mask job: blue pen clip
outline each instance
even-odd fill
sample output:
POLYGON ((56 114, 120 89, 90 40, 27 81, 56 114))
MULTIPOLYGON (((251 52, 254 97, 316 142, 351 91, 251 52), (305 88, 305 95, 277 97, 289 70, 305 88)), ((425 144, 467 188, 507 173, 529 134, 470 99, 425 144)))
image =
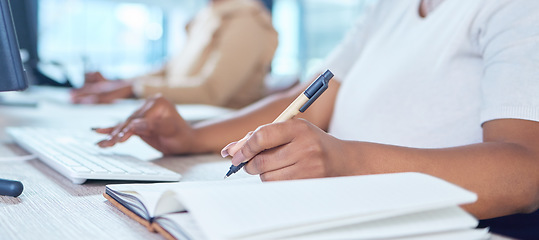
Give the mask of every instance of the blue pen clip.
POLYGON ((329 80, 335 75, 329 70, 327 70, 322 74, 306 89, 304 93, 309 99, 299 110, 300 112, 304 112, 329 86, 329 80))

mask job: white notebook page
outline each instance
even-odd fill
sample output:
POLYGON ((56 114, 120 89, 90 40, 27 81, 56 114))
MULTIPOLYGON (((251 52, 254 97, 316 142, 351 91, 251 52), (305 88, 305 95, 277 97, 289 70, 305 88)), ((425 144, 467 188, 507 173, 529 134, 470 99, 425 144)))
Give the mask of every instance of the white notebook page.
MULTIPOLYGON (((251 176, 234 179, 211 181, 195 181, 185 182, 163 183, 139 184, 115 184, 107 185, 108 188, 114 191, 135 196, 143 204, 147 211, 147 215, 150 217, 154 217, 173 212, 182 211, 186 211, 183 205, 175 196, 177 191, 181 191, 186 188, 196 188, 206 186, 235 185, 242 184, 262 184, 258 176, 251 176)), ((131 204, 138 205, 139 202, 120 196, 131 204)))
POLYGON ((205 186, 177 191, 178 196, 204 232, 212 239, 231 239, 248 238, 270 233, 271 237, 292 235, 395 216, 414 212, 474 202, 476 195, 459 187, 428 175, 416 173, 389 174, 274 182, 255 185, 230 185, 217 187, 205 186))

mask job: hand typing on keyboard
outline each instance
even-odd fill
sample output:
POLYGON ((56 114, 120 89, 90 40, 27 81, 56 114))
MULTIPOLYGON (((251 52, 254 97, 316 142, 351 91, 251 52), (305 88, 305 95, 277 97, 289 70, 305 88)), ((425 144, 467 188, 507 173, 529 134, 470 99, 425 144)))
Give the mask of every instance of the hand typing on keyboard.
POLYGON ((195 153, 209 152, 210 151, 199 144, 195 145, 196 140, 195 129, 188 124, 180 115, 173 104, 159 95, 149 99, 124 122, 113 127, 105 128, 95 128, 96 132, 109 135, 106 139, 102 140, 97 143, 99 147, 110 147, 120 142, 124 142, 132 136, 137 135, 148 144, 166 155, 176 154, 195 153))

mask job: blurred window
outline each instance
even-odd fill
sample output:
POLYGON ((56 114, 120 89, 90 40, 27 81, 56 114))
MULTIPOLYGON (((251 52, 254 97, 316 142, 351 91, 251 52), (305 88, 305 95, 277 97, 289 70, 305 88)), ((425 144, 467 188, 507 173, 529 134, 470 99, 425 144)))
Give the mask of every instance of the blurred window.
POLYGON ((205 5, 206 1, 194 0, 187 0, 177 1, 171 0, 149 1, 107 0, 39 0, 38 46, 40 59, 44 62, 56 62, 64 66, 76 85, 82 84, 82 72, 100 70, 109 78, 125 78, 147 72, 161 65, 171 51, 175 51, 185 38, 184 26, 199 8, 205 5))
MULTIPOLYGON (((203 7, 207 4, 206 0, 38 0, 38 46, 40 59, 45 62, 57 62, 65 67, 76 86, 82 84, 82 72, 100 70, 107 78, 126 78, 147 72, 162 65, 166 58, 180 50, 185 40, 185 24, 203 7)), ((295 76, 304 77, 312 75, 322 61, 340 41, 347 31, 354 23, 365 7, 374 0, 272 0, 265 0, 267 6, 272 6, 273 22, 279 34, 279 45, 272 66, 272 74, 279 76, 295 76)))
POLYGON ((322 61, 342 39, 346 33, 366 7, 372 4, 373 0, 274 0, 273 7, 273 21, 276 28, 280 34, 279 48, 273 63, 273 73, 279 75, 297 75, 301 77, 309 77, 317 71, 322 61))

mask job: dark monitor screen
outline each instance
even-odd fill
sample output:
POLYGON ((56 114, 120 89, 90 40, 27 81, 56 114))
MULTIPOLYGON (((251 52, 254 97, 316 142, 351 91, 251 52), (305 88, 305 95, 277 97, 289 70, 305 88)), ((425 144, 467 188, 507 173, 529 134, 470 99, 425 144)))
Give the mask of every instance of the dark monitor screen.
MULTIPOLYGON (((27 62, 25 63, 23 58, 23 65, 27 63, 31 66, 35 66, 38 61, 38 51, 37 47, 38 41, 37 37, 38 19, 38 4, 37 0, 10 0, 10 7, 12 15, 17 36, 17 38, 20 49, 23 49, 27 52, 28 56, 27 62)), ((26 65, 26 70, 29 70, 26 65)))
POLYGON ((0 91, 5 91, 22 90, 28 87, 28 83, 21 59, 20 53, 10 7, 10 4, 8 0, 0 0, 0 91))

